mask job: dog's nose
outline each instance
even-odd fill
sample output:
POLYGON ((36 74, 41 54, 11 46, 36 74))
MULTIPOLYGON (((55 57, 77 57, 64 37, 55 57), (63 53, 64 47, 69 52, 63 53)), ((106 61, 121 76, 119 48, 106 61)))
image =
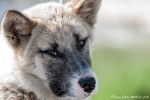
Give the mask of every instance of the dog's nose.
POLYGON ((91 77, 87 77, 85 78, 78 79, 80 80, 78 81, 79 85, 84 89, 84 91, 89 93, 96 88, 95 87, 96 82, 95 78, 91 77))

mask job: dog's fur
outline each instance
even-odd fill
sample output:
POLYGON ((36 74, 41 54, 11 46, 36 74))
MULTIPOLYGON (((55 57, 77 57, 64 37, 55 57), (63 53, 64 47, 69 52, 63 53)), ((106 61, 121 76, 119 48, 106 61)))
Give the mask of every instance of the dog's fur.
MULTIPOLYGON (((100 4, 101 0, 73 0, 64 5, 55 3, 50 3, 40 4, 33 7, 22 12, 14 10, 8 10, 4 15, 1 24, 1 32, 3 36, 9 45, 12 50, 14 54, 14 61, 12 65, 12 69, 0 82, 0 100, 84 100, 88 98, 88 96, 96 92, 96 89, 90 93, 86 93, 78 86, 78 82, 79 78, 87 76, 92 76, 96 78, 92 70, 91 65, 90 52, 91 54, 91 44, 93 36, 92 31, 100 4)), ((0 67, 5 67, 5 65, 0 65, 0 67)), ((9 56, 6 58, 9 59, 9 56)), ((97 88, 97 82, 96 85, 97 88)))

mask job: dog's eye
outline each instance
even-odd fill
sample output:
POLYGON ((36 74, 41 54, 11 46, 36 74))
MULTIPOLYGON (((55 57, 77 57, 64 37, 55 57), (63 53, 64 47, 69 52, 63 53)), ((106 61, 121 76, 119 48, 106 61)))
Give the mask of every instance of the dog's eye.
POLYGON ((46 51, 42 51, 42 53, 49 55, 53 57, 58 57, 59 55, 59 53, 55 50, 48 50, 46 51))
POLYGON ((51 56, 56 57, 58 56, 58 52, 54 50, 50 50, 49 53, 51 56))
POLYGON ((78 47, 81 48, 83 48, 85 44, 85 41, 87 40, 80 40, 78 43, 78 47))

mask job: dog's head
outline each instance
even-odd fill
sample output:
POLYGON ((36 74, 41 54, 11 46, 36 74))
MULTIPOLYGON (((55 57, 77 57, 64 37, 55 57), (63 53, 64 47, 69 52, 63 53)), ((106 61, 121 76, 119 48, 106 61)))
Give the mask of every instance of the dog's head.
POLYGON ((34 76, 40 80, 43 84, 45 86, 57 97, 70 97, 74 98, 83 99, 96 92, 97 85, 96 77, 92 70, 91 65, 91 60, 90 55, 91 49, 92 35, 92 31, 101 0, 73 0, 65 5, 51 3, 41 4, 26 10, 22 13, 14 10, 8 10, 5 14, 3 18, 1 26, 3 35, 7 38, 6 39, 14 51, 16 58, 16 63, 20 70, 24 73, 28 73, 34 76))

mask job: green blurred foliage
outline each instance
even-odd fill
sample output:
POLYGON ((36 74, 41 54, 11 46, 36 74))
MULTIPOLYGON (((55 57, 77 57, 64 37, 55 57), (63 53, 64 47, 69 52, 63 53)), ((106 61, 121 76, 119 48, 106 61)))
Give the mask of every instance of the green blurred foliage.
MULTIPOLYGON (((94 50, 92 58, 93 62, 93 68, 98 78, 99 83, 99 87, 98 92, 94 95, 92 96, 91 100, 123 100, 121 99, 114 98, 112 97, 113 95, 118 96, 123 96, 121 95, 130 96, 148 96, 148 98, 143 100, 150 100, 150 50, 144 49, 119 49, 109 48, 105 48, 101 47, 103 48, 97 48, 94 50)), ((142 100, 144 99, 136 98, 132 99, 126 98, 122 99, 125 100, 142 100)))

